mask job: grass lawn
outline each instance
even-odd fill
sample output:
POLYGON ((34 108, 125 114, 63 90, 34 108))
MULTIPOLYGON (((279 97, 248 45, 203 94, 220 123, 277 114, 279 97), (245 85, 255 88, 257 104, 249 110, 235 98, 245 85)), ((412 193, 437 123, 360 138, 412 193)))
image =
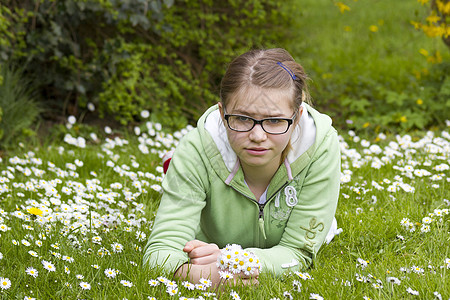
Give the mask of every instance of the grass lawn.
MULTIPOLYGON (((396 109, 392 102, 386 101, 386 94, 393 92, 406 95, 406 105, 399 110, 414 109, 419 106, 415 103, 420 96, 426 80, 439 77, 437 65, 430 62, 438 52, 444 62, 450 62, 450 51, 440 38, 431 38, 414 28, 410 21, 419 21, 424 22, 429 12, 429 5, 422 6, 417 0, 402 0, 398 1, 382 0, 352 0, 340 1, 318 0, 297 0, 297 7, 291 9, 290 13, 297 23, 291 30, 292 38, 286 47, 303 66, 311 78, 311 93, 315 104, 322 111, 326 111, 333 117, 334 123, 342 127, 346 125, 346 119, 359 120, 360 127, 372 116, 382 112, 385 107, 396 109), (339 6, 332 3, 342 3, 350 7, 341 12, 339 6), (366 101, 366 110, 358 111, 358 104, 362 105, 366 101)), ((426 111, 432 99, 423 98, 424 104, 418 112, 426 111)), ((373 130, 383 122, 377 121, 368 128, 373 130)), ((446 99, 442 99, 441 106, 445 106, 446 99)))
MULTIPOLYGON (((155 269, 149 270, 142 268, 142 251, 152 227, 152 222, 160 199, 160 184, 163 177, 159 157, 168 149, 175 146, 186 130, 172 134, 163 133, 158 125, 148 122, 138 134, 112 138, 114 134, 95 143, 89 138, 85 149, 81 139, 66 137, 64 142, 45 147, 22 146, 1 161, 0 168, 0 297, 5 299, 31 297, 38 299, 141 299, 149 297, 160 299, 174 299, 166 292, 171 276, 155 269)), ((233 291, 243 299, 264 299, 292 297, 298 299, 313 297, 329 299, 400 299, 407 298, 432 299, 439 294, 445 299, 450 298, 450 257, 449 176, 450 134, 446 131, 425 133, 422 137, 392 136, 386 139, 381 135, 369 141, 360 138, 351 132, 341 139, 342 159, 342 181, 340 199, 336 217, 343 232, 322 248, 312 269, 288 274, 281 278, 273 278, 266 274, 261 274, 259 287, 235 287, 233 291)), ((232 299, 230 287, 221 291, 207 290, 188 290, 181 281, 176 283, 180 297, 232 299)))
MULTIPOLYGON (((134 133, 112 132, 93 139, 88 133, 82 137, 67 136, 48 145, 21 144, 0 159, 0 299, 180 299, 190 298, 201 299, 408 299, 450 299, 450 196, 449 187, 450 141, 449 127, 414 135, 376 134, 363 138, 340 129, 342 158, 341 192, 336 217, 342 232, 328 245, 323 246, 312 268, 288 274, 278 279, 262 272, 258 287, 227 287, 221 290, 191 290, 187 287, 198 283, 173 282, 171 274, 142 267, 143 249, 151 232, 154 217, 159 204, 163 175, 160 157, 177 143, 190 128, 169 134, 158 124, 147 122, 134 133), (169 295, 175 288, 177 296, 169 295)), ((291 12, 298 21, 298 32, 288 48, 313 78, 313 95, 317 106, 324 112, 329 113, 320 99, 344 94, 355 95, 373 84, 397 91, 410 86, 419 87, 418 80, 431 65, 419 50, 423 48, 431 53, 437 50, 448 60, 448 51, 440 40, 428 38, 413 28, 408 21, 426 18, 426 13, 416 1, 386 1, 351 0, 344 2, 352 9, 343 13, 329 0, 304 0, 291 12)), ((336 124, 344 124, 345 120, 333 115, 336 124)))

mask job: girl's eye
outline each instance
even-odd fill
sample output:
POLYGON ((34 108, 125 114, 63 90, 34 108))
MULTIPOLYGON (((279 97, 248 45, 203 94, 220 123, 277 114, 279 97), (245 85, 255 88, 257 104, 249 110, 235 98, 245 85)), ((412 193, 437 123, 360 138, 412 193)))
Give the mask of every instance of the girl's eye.
POLYGON ((283 120, 275 119, 268 119, 269 123, 272 124, 278 124, 283 120))
POLYGON ((243 122, 248 122, 250 119, 248 117, 242 116, 238 116, 237 119, 238 121, 243 122))

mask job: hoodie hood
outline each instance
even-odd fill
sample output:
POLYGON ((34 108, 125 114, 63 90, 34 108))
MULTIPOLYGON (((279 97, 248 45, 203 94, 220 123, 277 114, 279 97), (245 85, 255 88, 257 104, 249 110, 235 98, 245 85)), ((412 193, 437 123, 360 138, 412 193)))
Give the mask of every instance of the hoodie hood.
MULTIPOLYGON (((308 163, 313 155, 314 151, 324 138, 331 127, 331 119, 327 116, 318 112, 306 103, 302 103, 303 109, 302 115, 292 134, 291 141, 292 148, 289 152, 285 161, 277 173, 281 172, 288 181, 292 180, 308 163)), ((204 113, 199 120, 197 125, 204 149, 209 160, 215 171, 224 182, 229 185, 234 178, 240 171, 239 161, 228 140, 225 126, 220 116, 218 105, 214 105, 204 113)), ((280 177, 277 174, 273 177, 280 177)))

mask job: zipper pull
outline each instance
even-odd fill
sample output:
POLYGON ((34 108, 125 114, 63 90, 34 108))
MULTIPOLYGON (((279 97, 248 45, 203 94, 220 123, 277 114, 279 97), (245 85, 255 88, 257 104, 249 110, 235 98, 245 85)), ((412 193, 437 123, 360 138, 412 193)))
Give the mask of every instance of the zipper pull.
POLYGON ((264 220, 263 218, 259 218, 259 225, 260 229, 262 232, 264 239, 267 239, 264 227, 264 220))
POLYGON ((264 204, 259 204, 258 202, 259 210, 259 219, 263 218, 262 219, 264 220, 264 211, 263 213, 264 208, 264 204))
POLYGON ((264 213, 263 208, 264 210, 264 204, 258 204, 259 206, 259 226, 261 231, 262 231, 264 239, 267 239, 264 227, 264 213))

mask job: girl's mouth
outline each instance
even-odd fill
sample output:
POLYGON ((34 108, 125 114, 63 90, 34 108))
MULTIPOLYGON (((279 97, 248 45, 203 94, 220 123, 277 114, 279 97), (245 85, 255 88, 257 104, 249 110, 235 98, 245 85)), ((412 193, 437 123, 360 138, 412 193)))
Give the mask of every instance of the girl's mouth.
POLYGON ((265 148, 260 148, 256 147, 254 148, 246 148, 246 152, 252 155, 262 155, 266 154, 269 150, 265 148))

